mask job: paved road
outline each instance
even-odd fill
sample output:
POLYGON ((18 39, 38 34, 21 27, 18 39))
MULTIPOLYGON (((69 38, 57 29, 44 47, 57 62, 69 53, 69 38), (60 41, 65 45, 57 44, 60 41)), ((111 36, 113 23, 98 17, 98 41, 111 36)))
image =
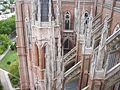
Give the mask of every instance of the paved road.
POLYGON ((8 72, 4 70, 0 69, 0 79, 2 84, 4 88, 4 90, 16 90, 12 87, 8 74, 8 72))

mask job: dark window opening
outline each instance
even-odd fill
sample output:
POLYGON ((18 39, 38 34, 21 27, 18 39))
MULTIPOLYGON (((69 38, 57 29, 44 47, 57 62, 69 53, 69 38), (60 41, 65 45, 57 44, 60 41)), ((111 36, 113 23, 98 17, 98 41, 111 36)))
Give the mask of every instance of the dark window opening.
POLYGON ((39 66, 39 54, 38 47, 39 46, 35 45, 35 57, 36 61, 35 59, 36 66, 39 66))
POLYGON ((44 47, 44 67, 43 67, 45 70, 46 66, 46 47, 44 47))
POLYGON ((98 39, 95 43, 94 48, 98 47, 100 43, 100 39, 98 39))
POLYGON ((67 11, 66 19, 69 19, 69 13, 67 11))
POLYGON ((38 21, 38 13, 36 13, 35 16, 35 20, 38 21))
POLYGON ((68 30, 69 30, 69 20, 65 20, 65 29, 68 30))
POLYGON ((86 19, 85 24, 88 24, 88 20, 87 21, 86 19))
POLYGON ((88 13, 85 13, 85 18, 89 17, 88 16, 88 13))
POLYGON ((69 30, 70 28, 70 16, 69 12, 66 12, 65 17, 65 30, 69 30))
POLYGON ((69 49, 69 40, 67 39, 64 44, 64 48, 67 49, 69 49))
POLYGON ((72 40, 66 39, 66 41, 64 43, 64 54, 68 53, 73 47, 74 46, 72 42, 70 41, 72 40))
POLYGON ((49 0, 41 0, 41 21, 44 22, 48 22, 49 18, 48 16, 49 12, 49 0))
POLYGON ((89 20, 89 18, 88 13, 85 13, 85 24, 88 24, 89 20))
POLYGON ((56 43, 55 41, 55 46, 56 50, 55 48, 56 54, 57 57, 58 55, 58 38, 55 38, 56 43))

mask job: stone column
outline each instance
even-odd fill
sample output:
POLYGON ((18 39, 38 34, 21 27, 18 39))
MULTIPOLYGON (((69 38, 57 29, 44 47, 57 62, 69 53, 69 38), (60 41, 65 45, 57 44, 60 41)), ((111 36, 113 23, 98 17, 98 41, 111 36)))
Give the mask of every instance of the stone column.
POLYGON ((98 70, 102 69, 103 62, 105 55, 104 57, 105 49, 105 44, 108 34, 108 17, 107 19, 108 15, 105 19, 104 24, 104 26, 102 30, 101 39, 99 47, 98 55, 97 64, 97 68, 98 70))
POLYGON ((25 37, 26 39, 25 32, 24 23, 25 19, 24 16, 25 18, 24 13, 25 12, 24 9, 25 11, 24 6, 25 5, 23 0, 18 0, 20 1, 17 0, 16 3, 16 16, 17 14, 16 19, 16 27, 17 37, 16 35, 17 41, 17 49, 20 62, 19 64, 20 74, 20 83, 21 87, 20 85, 21 90, 29 90, 30 89, 30 85, 29 87, 30 83, 29 76, 28 67, 27 58, 26 45, 26 41, 25 37))
POLYGON ((31 24, 31 1, 27 0, 29 1, 25 2, 25 7, 24 5, 25 11, 25 27, 26 33, 25 31, 26 36, 25 34, 26 38, 26 44, 27 48, 26 46, 27 52, 27 58, 28 68, 30 83, 30 89, 33 90, 34 90, 34 85, 33 78, 32 65, 32 58, 31 60, 32 56, 31 57, 32 53, 32 49, 31 51, 32 44, 32 40, 31 42, 32 38, 32 31, 31 27, 32 29, 31 24))

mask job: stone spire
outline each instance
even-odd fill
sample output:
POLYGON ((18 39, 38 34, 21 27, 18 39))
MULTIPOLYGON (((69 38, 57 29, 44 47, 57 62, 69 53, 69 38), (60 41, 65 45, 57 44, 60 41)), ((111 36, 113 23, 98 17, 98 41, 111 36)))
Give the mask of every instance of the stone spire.
POLYGON ((92 14, 93 12, 92 7, 91 5, 91 10, 89 18, 88 27, 88 28, 86 32, 87 32, 86 39, 87 43, 86 41, 86 45, 88 48, 91 47, 91 38, 92 26, 93 18, 92 14))
POLYGON ((97 77, 100 79, 104 78, 104 76, 105 70, 102 68, 103 64, 104 57, 105 51, 105 43, 108 33, 108 18, 106 17, 104 21, 104 26, 102 30, 101 37, 101 41, 98 49, 96 48, 93 53, 92 61, 91 65, 90 76, 91 79, 94 79, 95 75, 99 75, 97 77))
POLYGON ((77 38, 79 41, 80 36, 79 38, 80 34, 79 36, 80 32, 80 25, 81 27, 80 22, 81 15, 80 12, 80 0, 78 0, 78 10, 77 11, 78 17, 77 21, 78 20, 77 33, 77 38))
POLYGON ((61 0, 57 0, 56 7, 57 8, 56 11, 56 20, 57 26, 59 24, 59 20, 60 12, 59 1, 61 0))
POLYGON ((105 47, 105 43, 108 35, 108 16, 106 14, 106 17, 104 21, 104 26, 102 30, 101 37, 101 39, 99 47, 98 55, 97 66, 98 64, 97 68, 98 70, 102 69, 103 62, 105 53, 105 49, 104 51, 105 47))
POLYGON ((85 1, 83 0, 83 5, 82 10, 81 23, 81 34, 84 34, 84 30, 85 26, 84 28, 85 16, 84 18, 85 14, 84 16, 85 12, 85 8, 84 4, 85 6, 85 1))

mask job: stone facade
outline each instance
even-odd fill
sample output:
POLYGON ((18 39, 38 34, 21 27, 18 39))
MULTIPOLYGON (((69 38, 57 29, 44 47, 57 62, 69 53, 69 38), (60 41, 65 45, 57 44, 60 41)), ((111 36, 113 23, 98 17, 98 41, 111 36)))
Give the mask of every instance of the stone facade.
POLYGON ((20 80, 21 90, 119 90, 119 84, 120 80, 119 76, 120 62, 120 26, 119 28, 120 20, 120 0, 16 0, 16 17, 17 49, 20 62, 19 68, 20 72, 20 80))

